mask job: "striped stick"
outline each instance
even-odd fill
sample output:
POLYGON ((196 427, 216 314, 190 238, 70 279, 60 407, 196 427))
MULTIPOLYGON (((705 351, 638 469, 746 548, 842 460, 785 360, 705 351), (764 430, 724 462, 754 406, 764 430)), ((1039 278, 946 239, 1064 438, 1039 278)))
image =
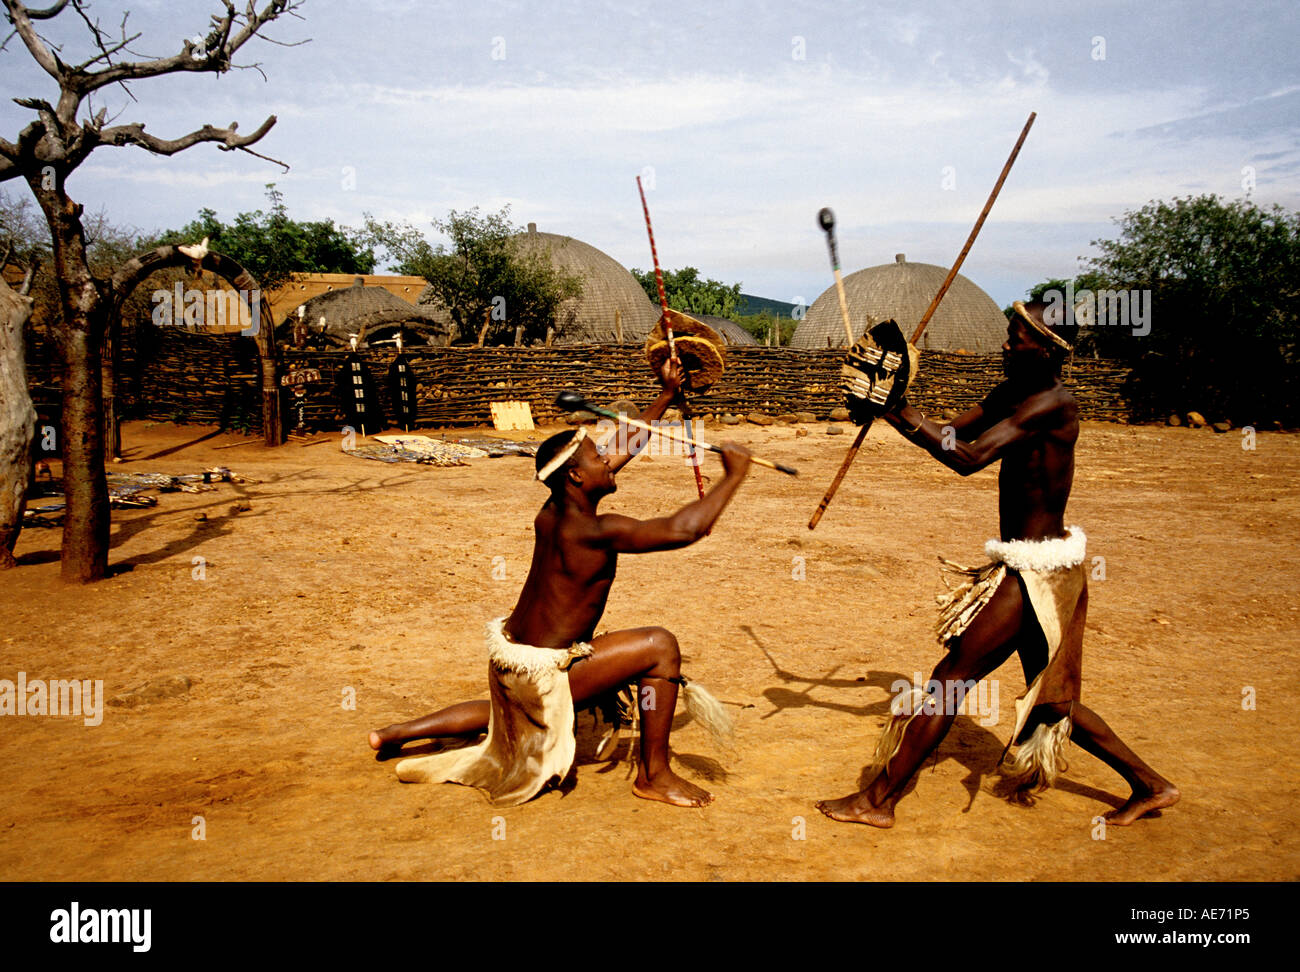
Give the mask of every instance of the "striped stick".
MULTIPOLYGON (((655 277, 672 360, 679 361, 675 345, 675 339, 661 270, 658 258, 648 206, 639 174, 636 181, 641 201, 652 254, 655 277)), ((698 493, 701 499, 705 494, 703 480, 693 444, 688 444, 688 452, 692 463, 698 493)), ((684 394, 679 387, 678 394, 680 399, 684 421, 690 421, 690 411, 684 394)))

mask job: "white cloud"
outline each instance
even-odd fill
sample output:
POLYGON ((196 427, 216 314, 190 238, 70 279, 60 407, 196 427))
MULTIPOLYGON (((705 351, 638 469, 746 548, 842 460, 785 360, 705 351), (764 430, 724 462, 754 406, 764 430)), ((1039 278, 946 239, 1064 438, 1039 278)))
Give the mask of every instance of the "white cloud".
MULTIPOLYGON (((292 164, 290 174, 246 155, 198 148, 167 160, 131 149, 100 150, 73 179, 89 210, 103 203, 125 223, 178 226, 206 205, 226 216, 263 205, 263 184, 277 182, 294 216, 356 224, 364 212, 425 226, 448 210, 511 204, 516 221, 583 238, 629 266, 650 263, 633 178, 647 164, 657 171, 650 202, 665 264, 697 266, 710 277, 744 280, 748 292, 815 296, 826 280, 824 246, 812 218, 822 204, 838 210, 846 266, 888 261, 897 252, 944 264, 964 239, 1030 109, 1039 117, 969 263, 989 279, 1010 279, 1033 265, 1069 265, 1124 210, 1194 190, 1239 195, 1242 166, 1257 165, 1259 202, 1300 203, 1291 173, 1298 159, 1292 69, 1261 41, 1258 58, 1221 64, 1203 55, 1206 36, 1221 40, 1247 28, 1234 9, 1199 13, 1195 25, 1159 3, 1134 12, 1113 4, 1068 13, 1008 3, 853 11, 830 3, 690 9, 677 3, 577 4, 541 12, 488 1, 476 8, 415 3, 308 5, 306 25, 285 37, 312 36, 310 46, 264 54, 271 85, 250 74, 160 80, 137 86, 142 104, 120 101, 162 135, 239 118, 247 130, 273 111, 280 120, 259 150, 292 164), (1110 37, 1107 62, 1092 62, 1088 40, 1098 32, 1110 37), (490 38, 508 34, 508 60, 490 61, 490 38), (790 36, 807 37, 807 61, 791 60, 790 36), (340 184, 345 165, 355 174, 355 189, 340 184), (956 186, 942 188, 947 166, 956 186)), ((148 13, 165 28, 173 20, 190 32, 206 15, 206 4, 179 0, 148 13)), ((40 94, 40 70, 24 67, 10 80, 20 94, 40 94)), ((31 114, 0 103, 4 131, 10 138, 31 114)), ((10 47, 4 66, 21 65, 26 54, 10 47)))

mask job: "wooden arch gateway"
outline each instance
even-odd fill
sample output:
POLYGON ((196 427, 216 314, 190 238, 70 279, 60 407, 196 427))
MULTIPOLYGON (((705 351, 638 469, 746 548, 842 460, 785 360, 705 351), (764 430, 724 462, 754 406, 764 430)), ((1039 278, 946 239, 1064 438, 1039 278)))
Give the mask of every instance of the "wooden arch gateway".
POLYGON ((197 259, 173 245, 164 245, 133 257, 122 265, 112 277, 111 286, 112 301, 104 351, 105 451, 110 460, 120 451, 120 425, 115 405, 116 354, 120 345, 121 307, 141 282, 156 271, 180 267, 206 270, 227 281, 235 291, 257 296, 258 319, 252 323, 257 330, 252 334, 259 352, 262 401, 262 424, 265 441, 269 445, 283 444, 277 369, 278 362, 272 311, 269 302, 261 299, 261 289, 255 278, 238 261, 219 253, 203 249, 197 259))

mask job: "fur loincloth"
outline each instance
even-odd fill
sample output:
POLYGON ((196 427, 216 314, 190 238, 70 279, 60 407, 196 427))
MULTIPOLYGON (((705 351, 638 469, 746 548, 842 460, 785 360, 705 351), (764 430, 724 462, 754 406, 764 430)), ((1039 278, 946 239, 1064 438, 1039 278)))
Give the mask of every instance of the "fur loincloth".
MULTIPOLYGON (((1019 576, 1047 646, 1047 661, 1015 704, 1017 722, 1002 758, 1019 740, 1032 710, 1038 704, 1074 702, 1079 698, 1081 679, 1081 652, 1086 595, 1085 570, 1086 536, 1078 526, 1070 526, 1066 537, 1037 541, 988 541, 984 548, 991 562, 977 567, 966 567, 941 559, 946 573, 961 580, 939 599, 940 615, 936 632, 945 650, 964 632, 992 598, 1010 570, 1019 576)), ((1070 719, 1068 715, 1054 724, 1040 724, 1022 745, 1007 771, 1018 788, 1050 785, 1065 765, 1063 755, 1069 739, 1070 719)), ((911 720, 925 709, 925 690, 915 686, 911 693, 897 697, 891 707, 891 719, 877 745, 873 763, 875 773, 887 769, 911 720)))
POLYGON ((490 622, 486 628, 489 662, 490 715, 486 739, 471 747, 399 761, 395 773, 404 782, 455 782, 479 788, 495 806, 514 806, 530 800, 549 785, 561 782, 569 773, 575 756, 574 711, 567 670, 578 659, 589 656, 593 649, 587 642, 576 643, 567 649, 552 649, 512 643, 504 634, 504 617, 490 622))
MULTIPOLYGON (((478 787, 495 806, 513 806, 529 801, 549 785, 563 781, 572 768, 576 752, 574 705, 567 672, 573 663, 594 653, 591 644, 579 641, 566 649, 551 649, 513 643, 504 635, 505 618, 498 618, 486 626, 489 661, 490 715, 486 739, 475 745, 442 753, 400 760, 395 769, 403 782, 454 782, 478 787)), ((686 710, 720 745, 729 747, 734 725, 720 703, 699 684, 680 677, 671 680, 679 685, 686 710)), ((631 725, 636 712, 634 690, 630 685, 588 703, 603 710, 609 728, 595 750, 598 760, 613 754, 620 729, 631 725)))

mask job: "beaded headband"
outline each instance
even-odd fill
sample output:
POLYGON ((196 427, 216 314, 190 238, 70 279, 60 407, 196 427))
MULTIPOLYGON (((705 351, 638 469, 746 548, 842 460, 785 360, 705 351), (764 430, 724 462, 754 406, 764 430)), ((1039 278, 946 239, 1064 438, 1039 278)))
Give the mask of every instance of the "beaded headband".
POLYGON ((570 442, 563 447, 549 463, 536 473, 536 479, 544 482, 555 472, 571 459, 587 436, 587 431, 585 427, 579 427, 570 442))
POLYGON ((1065 351, 1072 351, 1072 345, 1053 331, 1046 324, 1039 321, 1026 311, 1025 304, 1021 301, 1015 301, 1012 306, 1015 312, 1038 334, 1050 340, 1065 351))

